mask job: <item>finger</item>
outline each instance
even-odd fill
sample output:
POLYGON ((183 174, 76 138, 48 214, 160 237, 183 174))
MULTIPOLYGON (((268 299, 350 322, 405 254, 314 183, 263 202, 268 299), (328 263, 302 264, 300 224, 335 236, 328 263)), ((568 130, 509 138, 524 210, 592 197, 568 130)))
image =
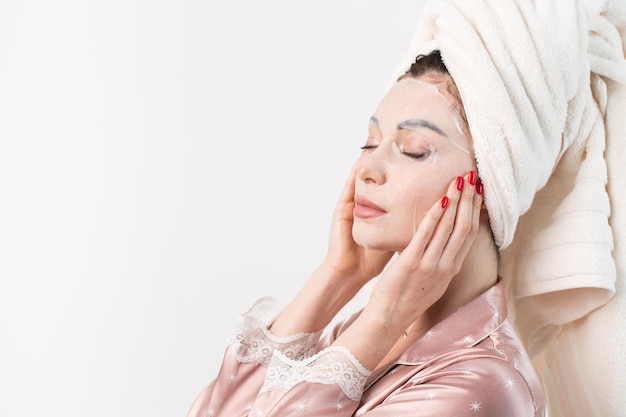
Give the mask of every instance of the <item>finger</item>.
POLYGON ((447 190, 448 202, 447 206, 444 212, 436 226, 432 236, 428 244, 424 254, 424 261, 438 262, 454 228, 458 203, 461 195, 461 192, 464 187, 464 178, 458 177, 452 181, 447 190))
POLYGON ((351 168, 350 173, 345 183, 333 213, 333 217, 335 220, 346 221, 352 221, 353 219, 355 184, 358 162, 360 161, 362 154, 357 159, 351 168))
POLYGON ((470 180, 472 175, 475 180, 475 172, 469 172, 465 178, 465 185, 461 193, 460 200, 457 209, 453 230, 441 255, 441 262, 445 264, 451 265, 459 259, 459 255, 464 256, 473 242, 478 226, 478 219, 476 207, 476 186, 470 180))
POLYGON ((478 193, 478 187, 480 183, 477 183, 477 186, 473 201, 473 219, 472 221, 475 226, 475 230, 473 230, 473 235, 470 239, 466 239, 456 255, 455 261, 459 264, 464 261, 467 254, 474 243, 474 239, 477 233, 479 225, 482 205, 483 199, 482 193, 478 193))
POLYGON ((354 198, 355 188, 355 184, 357 168, 359 162, 362 157, 363 153, 362 152, 354 163, 352 167, 341 194, 339 201, 342 203, 353 202, 354 198))
POLYGON ((452 184, 448 189, 447 195, 433 204, 420 223, 416 232, 404 252, 408 252, 410 259, 421 259, 425 250, 432 242, 433 236, 442 218, 449 209, 450 205, 450 197, 447 196, 454 194, 453 191, 452 184))

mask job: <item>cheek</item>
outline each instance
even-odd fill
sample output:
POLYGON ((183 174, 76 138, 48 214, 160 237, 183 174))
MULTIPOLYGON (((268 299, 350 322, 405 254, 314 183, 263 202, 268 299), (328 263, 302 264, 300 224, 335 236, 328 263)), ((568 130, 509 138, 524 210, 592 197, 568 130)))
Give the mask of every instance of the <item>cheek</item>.
POLYGON ((432 207, 435 202, 444 196, 447 188, 448 182, 441 178, 440 171, 433 172, 422 172, 420 176, 408 178, 399 185, 397 191, 398 201, 397 199, 398 206, 402 207, 402 211, 413 219, 421 219, 426 212, 432 207))
POLYGON ((457 176, 456 172, 459 169, 454 169, 454 164, 433 164, 429 166, 422 166, 420 170, 400 176, 397 193, 401 198, 406 200, 417 199, 421 200, 437 198, 437 196, 443 197, 451 180, 457 176))
POLYGON ((469 170, 474 169, 471 158, 467 155, 458 154, 454 156, 446 155, 444 163, 435 163, 431 165, 421 165, 419 170, 409 170, 396 171, 394 192, 397 207, 401 207, 405 215, 415 216, 420 219, 437 202, 447 194, 450 184, 459 176, 465 176, 469 170))

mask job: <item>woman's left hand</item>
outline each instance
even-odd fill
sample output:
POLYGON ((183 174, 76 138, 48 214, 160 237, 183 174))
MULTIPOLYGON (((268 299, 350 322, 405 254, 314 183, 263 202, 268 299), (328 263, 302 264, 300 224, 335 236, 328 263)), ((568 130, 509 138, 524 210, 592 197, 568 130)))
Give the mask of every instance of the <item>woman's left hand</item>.
POLYGON ((443 296, 453 277, 458 274, 473 243, 478 229, 482 199, 482 195, 476 191, 476 185, 470 184, 468 180, 471 174, 475 178, 474 173, 455 179, 449 186, 446 198, 435 203, 423 219, 409 244, 406 248, 382 275, 373 290, 366 309, 374 312, 373 316, 384 317, 387 323, 394 323, 400 333, 443 296), (462 190, 458 190, 460 182, 462 190))

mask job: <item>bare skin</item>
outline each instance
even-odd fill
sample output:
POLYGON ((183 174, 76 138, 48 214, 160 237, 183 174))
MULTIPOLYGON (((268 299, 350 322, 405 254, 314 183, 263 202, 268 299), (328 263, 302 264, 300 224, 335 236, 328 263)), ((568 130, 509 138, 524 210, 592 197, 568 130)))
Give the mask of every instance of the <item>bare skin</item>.
MULTIPOLYGON (((326 257, 294 299, 271 326, 270 331, 278 337, 318 331, 326 327, 343 306, 368 282, 375 277, 380 276, 363 311, 347 330, 337 338, 333 345, 346 347, 366 369, 374 370, 397 358, 406 348, 435 324, 495 284, 497 277, 497 259, 487 215, 482 204, 482 195, 476 191, 476 183, 472 184, 468 170, 453 177, 425 214, 420 215, 419 225, 406 246, 400 250, 372 245, 358 245, 352 232, 354 225, 365 237, 372 223, 353 217, 355 188, 363 190, 378 190, 393 179, 393 168, 371 162, 374 156, 384 155, 385 146, 395 139, 392 133, 381 132, 381 138, 377 145, 376 154, 362 155, 354 165, 334 212, 328 249, 326 257), (395 252, 400 255, 381 273, 395 252), (457 176, 463 177, 463 185, 459 191, 457 176), (442 197, 447 196, 447 205, 442 208, 442 197)), ((444 93, 446 80, 436 77, 419 77, 436 85, 444 93)), ((382 105, 380 120, 385 120, 386 106, 382 105)), ((430 190, 432 195, 439 193, 434 185, 430 190)), ((475 170, 471 161, 467 167, 475 170)))

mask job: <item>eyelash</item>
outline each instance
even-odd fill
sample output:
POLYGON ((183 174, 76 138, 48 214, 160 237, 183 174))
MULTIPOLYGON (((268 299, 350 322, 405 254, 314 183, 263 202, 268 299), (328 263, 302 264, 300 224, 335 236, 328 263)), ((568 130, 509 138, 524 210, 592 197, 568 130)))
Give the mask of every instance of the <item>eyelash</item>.
MULTIPOLYGON (((420 159, 426 157, 429 153, 430 152, 418 153, 406 152, 402 152, 402 154, 411 158, 416 159, 420 159)), ((377 145, 365 145, 360 147, 361 150, 364 150, 373 149, 377 147, 377 145)))
POLYGON ((429 154, 427 152, 423 153, 418 153, 402 152, 403 154, 411 158, 416 159, 420 159, 425 157, 429 154))

